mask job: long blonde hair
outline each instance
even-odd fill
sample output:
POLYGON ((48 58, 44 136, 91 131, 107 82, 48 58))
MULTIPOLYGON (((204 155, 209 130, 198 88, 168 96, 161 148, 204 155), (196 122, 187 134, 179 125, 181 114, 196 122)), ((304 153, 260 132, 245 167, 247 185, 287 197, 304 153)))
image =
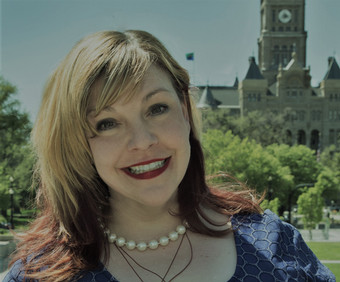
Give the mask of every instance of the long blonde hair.
POLYGON ((189 90, 189 77, 186 70, 179 65, 158 39, 144 31, 104 31, 87 36, 74 47, 47 81, 40 110, 32 134, 32 141, 37 158, 36 180, 38 184, 37 203, 41 212, 27 233, 22 236, 12 263, 18 259, 23 261, 25 277, 34 278, 40 281, 70 281, 81 271, 97 267, 101 258, 107 259, 109 254, 107 242, 103 230, 110 212, 109 199, 109 191, 105 183, 98 176, 87 140, 89 134, 97 134, 87 120, 89 100, 94 82, 100 79, 104 81, 104 86, 97 99, 96 109, 97 113, 120 98, 129 99, 151 64, 155 64, 168 73, 180 100, 187 108, 191 128, 190 137, 191 155, 187 171, 178 189, 179 216, 186 219, 194 231, 215 236, 226 233, 211 229, 201 222, 202 217, 209 221, 200 208, 201 204, 208 205, 219 212, 231 215, 240 211, 259 211, 258 206, 240 194, 226 193, 216 193, 206 185, 203 152, 199 141, 196 112, 189 90))
POLYGON ((100 32, 87 36, 75 45, 48 80, 44 90, 42 102, 32 134, 32 141, 37 158, 36 180, 39 185, 38 197, 38 206, 42 212, 33 224, 31 230, 22 238, 23 242, 19 246, 16 258, 24 258, 25 253, 38 253, 44 247, 44 255, 39 254, 39 260, 26 261, 26 271, 32 273, 30 277, 40 278, 53 276, 54 282, 65 279, 64 273, 75 273, 84 267, 93 267, 105 248, 105 240, 100 224, 104 224, 110 208, 108 200, 109 194, 107 187, 99 177, 93 164, 91 152, 87 141, 88 133, 95 133, 87 121, 87 114, 92 84, 100 78, 106 83, 99 96, 96 110, 97 114, 105 107, 112 104, 125 93, 132 93, 151 64, 156 64, 169 74, 180 99, 189 109, 191 128, 196 131, 191 109, 193 104, 188 92, 189 84, 189 75, 172 57, 158 39, 145 31, 125 31, 127 32, 108 31, 100 32), (67 267, 61 265, 53 267, 54 271, 37 272, 39 267, 51 264, 55 256, 48 253, 48 248, 55 249, 55 244, 64 245, 59 255, 68 255, 67 267), (70 257, 79 255, 79 260, 72 259, 76 262, 73 266, 70 257))

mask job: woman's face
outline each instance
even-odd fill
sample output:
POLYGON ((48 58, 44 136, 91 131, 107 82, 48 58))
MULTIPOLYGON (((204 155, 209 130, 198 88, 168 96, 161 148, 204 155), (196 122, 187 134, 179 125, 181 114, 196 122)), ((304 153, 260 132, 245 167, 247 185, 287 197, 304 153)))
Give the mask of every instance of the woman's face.
POLYGON ((95 116, 95 112, 90 110, 95 108, 96 102, 96 87, 100 88, 100 80, 96 84, 91 97, 88 118, 90 122, 99 132, 97 136, 88 139, 97 171, 105 183, 110 187, 113 201, 117 201, 121 204, 136 204, 156 207, 172 204, 176 199, 177 189, 186 171, 190 156, 189 132, 190 128, 186 109, 179 99, 167 73, 158 67, 153 65, 148 70, 132 99, 125 101, 121 99, 95 116))

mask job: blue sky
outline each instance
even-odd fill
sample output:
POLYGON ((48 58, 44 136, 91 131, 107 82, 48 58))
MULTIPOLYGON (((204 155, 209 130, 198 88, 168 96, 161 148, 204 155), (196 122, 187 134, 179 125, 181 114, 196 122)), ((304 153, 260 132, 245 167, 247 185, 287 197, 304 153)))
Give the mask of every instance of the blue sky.
MULTIPOLYGON (((77 41, 87 34, 101 30, 111 30, 142 29, 150 32, 160 39, 179 62, 186 68, 192 76, 193 83, 200 85, 208 83, 212 85, 232 85, 236 76, 242 81, 248 68, 248 56, 255 56, 257 60, 260 17, 260 0, 94 0, 1 0, 1 28, 0 71, 5 78, 18 87, 18 98, 22 104, 22 108, 30 113, 33 122, 39 107, 43 85, 49 75, 77 41), (186 61, 185 54, 191 52, 195 53, 195 61, 186 61)), ((308 33, 307 46, 307 65, 311 66, 312 84, 316 85, 321 81, 327 70, 327 58, 334 55, 340 64, 340 16, 340 0, 306 0, 306 15, 305 26, 308 33)))

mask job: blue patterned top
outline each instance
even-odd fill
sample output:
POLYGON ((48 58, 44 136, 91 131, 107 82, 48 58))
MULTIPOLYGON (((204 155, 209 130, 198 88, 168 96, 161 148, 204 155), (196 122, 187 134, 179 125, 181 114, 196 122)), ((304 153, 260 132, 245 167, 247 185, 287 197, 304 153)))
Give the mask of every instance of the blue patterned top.
MULTIPOLYGON (((298 230, 291 225, 282 221, 274 214, 267 209, 262 215, 256 214, 241 216, 243 215, 237 215, 232 218, 232 224, 235 230, 235 239, 237 254, 237 264, 235 272, 229 282, 241 281, 245 282, 264 281, 268 282, 275 281, 335 281, 335 276, 321 263, 307 246, 298 230)), ((83 273, 80 279, 74 279, 74 281, 83 282, 119 282, 106 269, 101 263, 97 269, 83 273)), ((29 281, 22 279, 21 262, 19 261, 14 264, 3 282, 10 282, 29 281)))

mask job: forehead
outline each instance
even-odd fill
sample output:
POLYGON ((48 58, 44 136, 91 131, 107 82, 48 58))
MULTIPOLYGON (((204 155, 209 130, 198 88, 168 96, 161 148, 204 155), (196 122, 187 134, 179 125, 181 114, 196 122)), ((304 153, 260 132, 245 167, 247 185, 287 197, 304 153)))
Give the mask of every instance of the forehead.
POLYGON ((162 89, 170 92, 175 91, 172 80, 169 74, 165 71, 159 67, 155 65, 151 65, 146 71, 139 82, 133 79, 129 79, 123 82, 119 85, 116 83, 112 86, 107 85, 107 81, 102 76, 95 80, 91 88, 88 107, 88 112, 93 112, 94 110, 97 114, 106 107, 113 104, 119 100, 125 102, 131 101, 136 94, 141 93, 149 94, 158 89, 162 89))

